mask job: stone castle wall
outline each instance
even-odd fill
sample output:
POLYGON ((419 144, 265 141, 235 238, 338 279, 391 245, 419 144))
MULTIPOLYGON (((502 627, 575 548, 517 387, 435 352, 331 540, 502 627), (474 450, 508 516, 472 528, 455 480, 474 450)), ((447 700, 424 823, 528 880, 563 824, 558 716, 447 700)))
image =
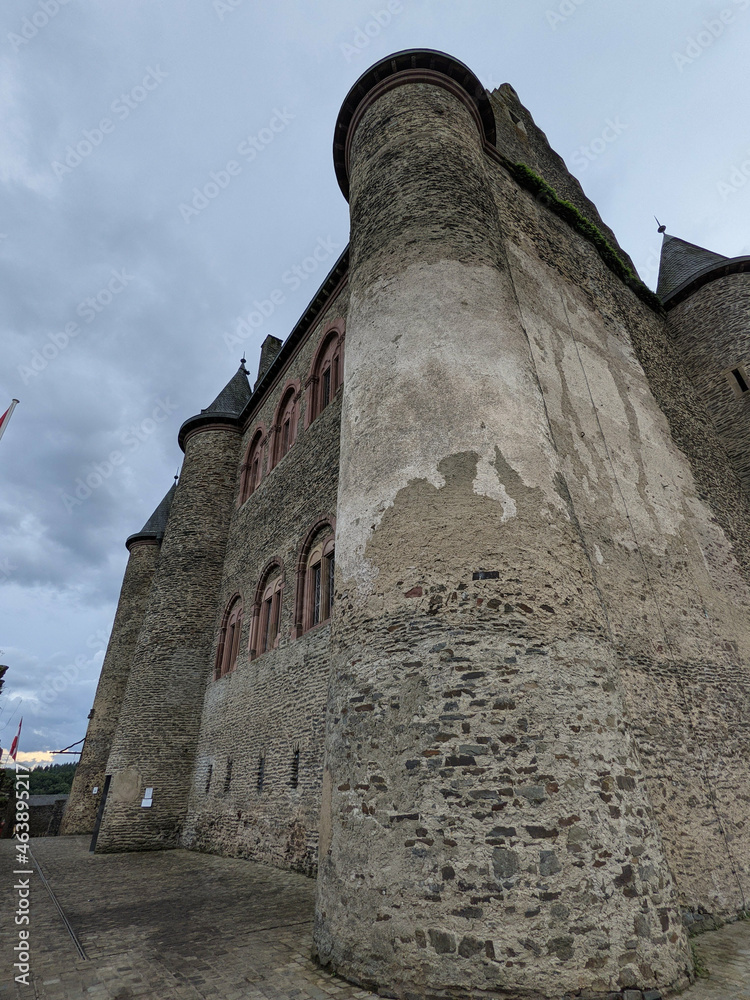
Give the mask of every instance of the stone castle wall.
POLYGON ((735 274, 713 279, 671 309, 668 314, 668 329, 683 360, 692 382, 703 400, 734 466, 738 471, 745 490, 750 494, 750 277, 746 274, 735 274), (740 368, 749 390, 743 392, 731 370, 740 368))
POLYGON ((214 637, 213 627, 224 560, 227 533, 234 499, 239 435, 233 426, 205 427, 188 439, 181 476, 170 512, 150 599, 134 654, 121 714, 106 769, 112 777, 96 847, 98 852, 173 848, 178 846, 192 775, 209 651, 214 637), (145 788, 153 788, 152 805, 142 806, 145 788))
MULTIPOLYGON (((432 54, 392 85, 385 67, 351 122, 347 156, 352 233, 349 278, 304 336, 294 335, 251 402, 240 439, 225 427, 191 437, 107 771, 113 776, 99 850, 184 846, 260 860, 314 874, 320 859, 314 942, 319 960, 352 980, 400 997, 481 996, 500 990, 532 997, 684 986, 692 967, 683 924, 733 918, 747 906, 750 842, 747 814, 750 665, 750 506, 732 463, 741 463, 747 398, 727 398, 724 369, 746 359, 747 278, 713 281, 664 317, 650 309, 606 267, 595 247, 510 177, 482 136, 486 116, 459 65, 442 81, 432 54), (332 621, 299 636, 295 604, 299 556, 314 524, 336 518, 336 602, 332 621), (307 384, 315 352, 330 325, 347 323, 344 386, 326 409, 309 424, 307 384), (284 568, 279 646, 250 659, 250 632, 258 583, 272 559, 284 568), (291 383, 299 392, 298 435, 288 454, 271 470, 267 450, 281 395, 291 383), (225 608, 238 593, 245 609, 236 665, 216 680, 214 667, 225 608), (263 479, 243 503, 239 494, 247 450, 259 427, 266 436, 263 479), (151 810, 139 804, 145 786, 155 786, 151 810)), ((614 236, 508 85, 491 94, 500 153, 533 168, 612 240, 614 236)))
POLYGON ((159 556, 159 544, 154 541, 140 541, 132 545, 109 641, 99 680, 82 753, 76 772, 61 827, 61 834, 87 834, 93 831, 105 781, 107 763, 117 725, 119 721, 133 654, 143 620, 159 556))
POLYGON ((586 986, 595 991, 680 983, 690 967, 680 907, 732 914, 743 908, 748 851, 741 804, 731 794, 748 781, 741 709, 748 692, 748 578, 740 528, 749 515, 742 491, 664 333, 664 323, 608 272, 594 249, 496 167, 478 162, 476 122, 444 91, 416 84, 382 95, 360 118, 351 148, 351 287, 339 505, 339 613, 335 619, 316 935, 319 957, 353 979, 402 993, 445 995, 500 987, 543 992, 586 986), (501 249, 487 203, 487 183, 493 191, 501 249))
MULTIPOLYGON (((347 295, 345 289, 320 317, 278 380, 256 406, 248 420, 240 453, 243 457, 259 426, 269 432, 284 387, 292 380, 300 385, 297 439, 287 455, 269 472, 269 433, 264 448, 264 475, 257 489, 233 511, 212 652, 205 669, 212 670, 221 616, 226 603, 238 592, 243 598, 243 624, 235 670, 218 680, 210 679, 206 691, 184 842, 187 847, 219 853, 244 856, 312 874, 316 872, 325 713, 329 667, 329 623, 294 638, 296 577, 301 545, 314 525, 323 518, 334 521, 338 480, 340 404, 341 393, 307 426, 308 393, 305 389, 314 355, 328 328, 346 315, 347 295), (253 600, 263 568, 274 558, 280 559, 285 570, 279 646, 251 660, 249 650, 253 600), (258 788, 258 771, 263 759, 263 786, 258 788), (232 780, 225 785, 229 760, 232 780)), ((235 488, 239 500, 240 465, 235 488)))

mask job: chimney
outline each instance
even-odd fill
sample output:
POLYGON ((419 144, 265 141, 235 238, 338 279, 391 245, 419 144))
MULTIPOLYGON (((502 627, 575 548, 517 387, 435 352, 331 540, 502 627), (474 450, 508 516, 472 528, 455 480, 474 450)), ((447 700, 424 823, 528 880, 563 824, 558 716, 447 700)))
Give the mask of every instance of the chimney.
POLYGON ((283 341, 269 334, 264 340, 262 345, 257 379, 254 385, 254 390, 256 389, 271 366, 282 346, 283 341))

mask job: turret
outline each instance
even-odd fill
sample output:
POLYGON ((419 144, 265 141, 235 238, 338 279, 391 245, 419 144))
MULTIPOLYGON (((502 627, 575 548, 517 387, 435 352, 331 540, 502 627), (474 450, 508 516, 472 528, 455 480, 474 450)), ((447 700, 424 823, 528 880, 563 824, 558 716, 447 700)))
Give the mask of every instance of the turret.
MULTIPOLYGON (((627 986, 669 983, 684 975, 686 948, 669 872, 642 777, 637 748, 624 720, 618 665, 587 547, 572 512, 526 325, 531 309, 547 310, 539 326, 559 310, 536 284, 540 272, 514 247, 513 261, 502 232, 516 221, 501 217, 492 178, 493 115, 486 93, 470 69, 442 53, 414 50, 386 58, 357 81, 344 102, 333 141, 337 175, 351 206, 350 290, 337 517, 335 614, 314 941, 319 960, 355 982, 397 997, 478 996, 498 992, 548 997, 588 989, 593 997, 627 986), (634 853, 649 864, 628 864, 634 853)), ((531 229, 540 209, 516 191, 512 211, 529 213, 531 229)))
POLYGON ((217 616, 217 605, 228 530, 236 490, 239 438, 239 416, 251 393, 244 364, 210 406, 182 424, 178 440, 186 455, 171 508, 158 566, 133 660, 120 718, 106 769, 111 778, 96 847, 100 852, 170 848, 177 846, 186 809, 201 711, 203 690, 210 672, 209 654, 217 616))
POLYGON ((668 311, 668 329, 683 360, 685 367, 717 428, 733 466, 746 490, 750 495, 750 255, 729 258, 664 233, 657 291, 668 311))
POLYGON ((99 680, 82 752, 61 826, 61 834, 88 834, 93 832, 105 782, 106 766, 120 714, 136 642, 141 628, 175 489, 173 485, 140 531, 126 539, 129 556, 113 625, 99 680))

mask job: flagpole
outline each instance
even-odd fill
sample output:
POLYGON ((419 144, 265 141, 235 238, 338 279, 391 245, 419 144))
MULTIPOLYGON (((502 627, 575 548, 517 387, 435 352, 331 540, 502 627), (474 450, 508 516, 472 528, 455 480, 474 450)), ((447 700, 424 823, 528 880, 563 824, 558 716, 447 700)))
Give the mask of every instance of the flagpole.
POLYGON ((0 426, 0 439, 1 439, 9 422, 15 408, 20 401, 14 398, 11 403, 11 405, 1 419, 0 426))

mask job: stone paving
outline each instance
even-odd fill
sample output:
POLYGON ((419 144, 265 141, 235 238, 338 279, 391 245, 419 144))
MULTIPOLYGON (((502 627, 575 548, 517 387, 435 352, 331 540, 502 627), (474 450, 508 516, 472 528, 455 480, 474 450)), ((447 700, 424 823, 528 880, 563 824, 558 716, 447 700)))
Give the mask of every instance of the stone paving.
MULTIPOLYGON (((91 855, 86 837, 67 837, 32 840, 32 850, 87 957, 81 958, 55 904, 36 873, 31 880, 31 974, 29 987, 15 982, 13 946, 19 939, 11 915, 16 907, 13 842, 0 841, 2 913, 0 999, 67 1000, 84 997, 94 1000, 125 1000, 136 997, 183 1000, 375 1000, 374 995, 319 970, 310 959, 314 882, 301 876, 247 861, 179 851, 114 855, 91 855)), ((687 1000, 750 1000, 750 922, 741 922, 694 939, 699 956, 710 973, 682 995, 687 1000)))

